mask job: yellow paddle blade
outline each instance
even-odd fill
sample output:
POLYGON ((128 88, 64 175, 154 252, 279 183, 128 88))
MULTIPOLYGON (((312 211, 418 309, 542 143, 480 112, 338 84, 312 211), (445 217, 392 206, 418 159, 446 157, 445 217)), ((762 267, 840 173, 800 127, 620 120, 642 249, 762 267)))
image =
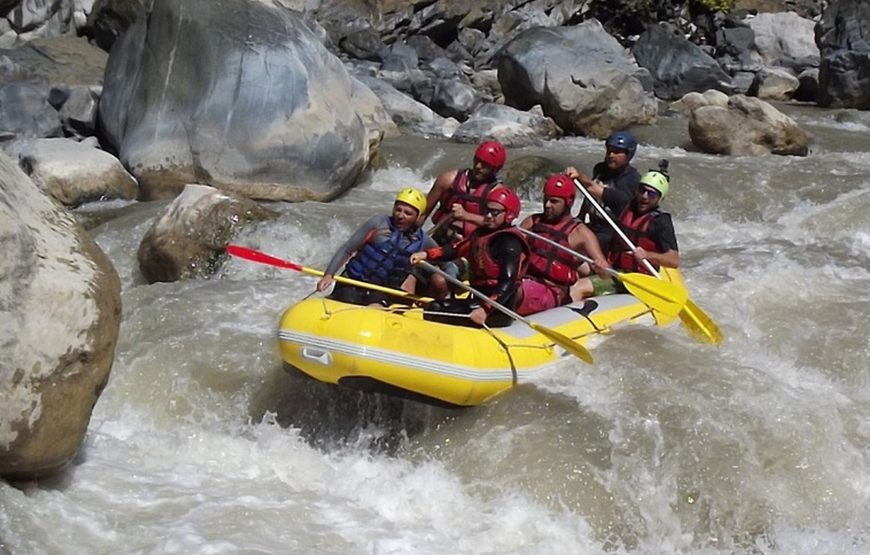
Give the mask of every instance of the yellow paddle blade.
POLYGON ((696 339, 714 345, 719 345, 722 341, 724 336, 718 327, 706 313, 691 300, 687 300, 684 308, 679 314, 680 320, 685 326, 690 335, 696 339))
POLYGON ((587 363, 592 364, 593 360, 591 353, 583 346, 570 338, 551 329, 531 321, 524 321, 531 327, 543 335, 550 339, 555 343, 587 363))
POLYGON ((683 310, 688 298, 688 294, 685 288, 673 283, 662 280, 651 275, 636 273, 619 273, 615 276, 623 283, 628 291, 645 305, 658 312, 671 316, 676 316, 683 310))

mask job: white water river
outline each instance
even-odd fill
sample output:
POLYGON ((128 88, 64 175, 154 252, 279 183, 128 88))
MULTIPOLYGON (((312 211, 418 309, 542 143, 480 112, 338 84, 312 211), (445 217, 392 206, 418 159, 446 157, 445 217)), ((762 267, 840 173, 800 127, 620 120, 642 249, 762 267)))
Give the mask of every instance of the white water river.
MULTIPOLYGON (((788 112, 817 137, 810 157, 717 157, 688 151, 685 119, 664 119, 653 128, 637 131, 642 143, 634 164, 642 171, 668 157, 674 179, 665 205, 674 216, 690 295, 721 327, 727 338, 719 349, 695 342, 679 327, 624 330, 594 345, 594 366, 569 359, 479 408, 452 411, 343 390, 285 374, 276 350, 276 324, 284 308, 313 291, 315 277, 230 259, 214 279, 147 286, 138 275, 135 250, 162 203, 140 203, 112 209, 113 218, 90 230, 119 270, 123 285, 124 316, 112 376, 94 411, 82 453, 64 474, 38 483, 0 483, 0 554, 212 553, 451 554, 701 553, 832 554, 870 553, 870 127, 846 113, 790 106, 788 112)), ((334 202, 273 205, 282 217, 246 228, 235 241, 316 268, 324 268, 335 248, 369 215, 388 210, 396 191, 411 184, 426 189, 437 172, 469 163, 474 146, 407 138, 384 145, 389 167, 374 173, 371 180, 334 202)), ((536 153, 589 170, 604 155, 601 141, 577 138, 509 151, 510 158, 536 153)), ((524 214, 540 209, 537 200, 524 204, 524 214)), ((106 210, 92 205, 81 214, 106 210)))

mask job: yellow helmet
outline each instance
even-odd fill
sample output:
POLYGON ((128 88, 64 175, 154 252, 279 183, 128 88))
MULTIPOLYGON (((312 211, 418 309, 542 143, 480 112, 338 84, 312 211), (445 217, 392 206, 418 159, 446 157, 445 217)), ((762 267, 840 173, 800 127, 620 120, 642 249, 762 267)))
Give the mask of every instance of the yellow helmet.
POLYGON ((402 202, 411 206, 418 210, 418 214, 425 212, 427 205, 426 196, 416 188, 409 187, 400 191, 395 198, 395 202, 402 202))

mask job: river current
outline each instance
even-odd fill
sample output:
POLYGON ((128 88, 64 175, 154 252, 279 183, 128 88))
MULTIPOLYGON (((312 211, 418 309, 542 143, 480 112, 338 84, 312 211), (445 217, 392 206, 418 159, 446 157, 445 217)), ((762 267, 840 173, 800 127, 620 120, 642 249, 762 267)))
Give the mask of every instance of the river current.
MULTIPOLYGON (((211 279, 147 285, 138 274, 136 253, 140 239, 165 203, 93 204, 76 211, 121 274, 124 315, 110 381, 96 405, 82 450, 69 469, 51 480, 0 485, 0 554, 214 553, 445 554, 729 553, 808 554, 870 553, 870 119, 866 114, 792 105, 780 107, 815 136, 809 157, 725 157, 698 153, 689 148, 685 118, 671 117, 636 132, 641 144, 633 164, 643 172, 665 157, 671 162, 671 194, 663 203, 674 217, 689 295, 720 326, 727 339, 717 348, 693 341, 681 327, 625 329, 592 343, 594 366, 570 358, 478 408, 449 410, 344 390, 285 373, 276 350, 276 325, 284 309, 314 291, 315 277, 232 259, 211 279)), ((271 204, 281 217, 245 228, 234 241, 315 268, 324 268, 337 246, 371 215, 387 211, 397 190, 412 185, 426 190, 439 171, 469 165, 473 146, 407 137, 383 144, 388 166, 333 203, 271 204)), ((605 152, 600 140, 573 138, 508 151, 510 157, 539 155, 589 171, 605 152)), ((540 209, 539 197, 524 203, 523 215, 540 209)))

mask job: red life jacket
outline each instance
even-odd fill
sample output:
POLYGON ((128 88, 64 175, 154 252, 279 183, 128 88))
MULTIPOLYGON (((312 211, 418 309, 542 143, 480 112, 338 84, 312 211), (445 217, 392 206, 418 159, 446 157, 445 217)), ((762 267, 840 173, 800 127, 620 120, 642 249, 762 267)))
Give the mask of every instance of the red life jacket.
MULTIPOLYGON (((444 218, 452 214, 452 205, 459 202, 467 212, 474 214, 482 214, 486 198, 491 190, 500 182, 494 175, 492 181, 481 184, 474 190, 470 190, 469 184, 471 169, 465 169, 458 172, 450 188, 441 195, 437 209, 432 215, 432 223, 437 224, 444 218)), ((469 222, 461 222, 463 226, 463 236, 468 237, 478 225, 469 222)))
MULTIPOLYGON (((528 242, 530 249, 529 272, 535 276, 546 280, 558 285, 571 285, 576 281, 577 277, 576 267, 578 262, 576 258, 564 251, 533 237, 529 237, 528 242)), ((543 221, 541 214, 534 214, 532 218, 532 224, 531 231, 569 248, 568 237, 580 223, 568 214, 555 224, 549 224, 543 221)))
POLYGON ((473 286, 479 288, 494 288, 498 285, 500 273, 500 265, 491 256, 488 248, 491 241, 501 234, 512 234, 521 240, 524 252, 521 256, 520 267, 516 280, 517 284, 525 275, 528 267, 529 249, 524 235, 513 226, 509 226, 484 235, 474 234, 468 239, 469 251, 468 257, 469 265, 469 272, 473 286))
MULTIPOLYGON (((660 249, 649 235, 648 230, 653 220, 662 213, 658 207, 644 214, 638 215, 633 211, 630 204, 623 211, 618 220, 618 224, 625 234, 634 245, 648 251, 660 253, 660 249)), ((650 273, 644 264, 639 264, 631 252, 624 244, 619 237, 613 237, 613 246, 608 252, 607 259, 614 269, 633 272, 650 273)), ((650 261, 654 268, 658 271, 658 266, 650 261)))

